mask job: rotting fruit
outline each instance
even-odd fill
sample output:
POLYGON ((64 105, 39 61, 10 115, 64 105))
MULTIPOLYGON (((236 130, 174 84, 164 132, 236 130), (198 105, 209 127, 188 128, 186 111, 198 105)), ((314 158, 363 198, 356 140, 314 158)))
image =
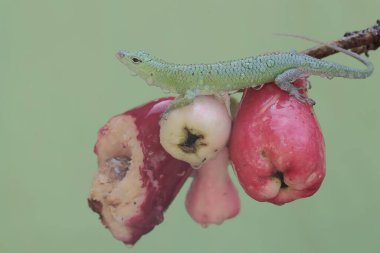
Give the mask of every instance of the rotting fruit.
POLYGON ((133 246, 142 235, 147 233, 164 220, 163 214, 170 204, 192 171, 190 165, 171 156, 160 146, 159 133, 159 120, 162 113, 166 110, 173 98, 162 98, 148 103, 111 118, 106 125, 99 130, 98 137, 94 150, 98 158, 98 172, 94 178, 90 195, 88 199, 88 203, 92 210, 98 213, 102 222, 111 232, 115 238, 133 246))

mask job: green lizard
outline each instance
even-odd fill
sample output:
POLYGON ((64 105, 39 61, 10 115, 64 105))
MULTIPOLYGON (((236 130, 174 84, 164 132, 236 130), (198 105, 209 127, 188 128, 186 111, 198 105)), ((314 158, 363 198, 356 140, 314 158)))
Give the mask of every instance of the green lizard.
MULTIPOLYGON (((119 51, 116 56, 124 64, 137 75, 143 79, 149 84, 180 95, 177 99, 172 102, 167 112, 175 108, 181 107, 191 103, 197 95, 212 95, 221 96, 245 88, 258 86, 270 82, 274 81, 279 88, 288 92, 301 102, 307 102, 313 105, 314 101, 301 94, 299 90, 291 83, 297 79, 306 77, 311 75, 315 75, 329 78, 338 77, 355 79, 366 78, 371 75, 373 71, 373 64, 365 58, 357 54, 334 45, 326 44, 328 46, 338 51, 348 55, 362 62, 367 68, 363 70, 350 67, 314 58, 305 54, 294 52, 273 53, 257 56, 209 64, 175 64, 166 62, 143 51, 129 52, 131 51, 119 51)), ((295 35, 282 34, 282 35, 296 37, 323 44, 325 44, 318 41, 304 37, 295 35)))

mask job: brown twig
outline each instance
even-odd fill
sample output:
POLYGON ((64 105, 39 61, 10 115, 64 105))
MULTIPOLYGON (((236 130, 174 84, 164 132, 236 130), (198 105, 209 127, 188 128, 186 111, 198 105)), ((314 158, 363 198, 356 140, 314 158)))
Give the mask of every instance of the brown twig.
MULTIPOLYGON (((366 29, 360 31, 346 32, 342 38, 331 42, 326 44, 333 44, 345 49, 349 49, 359 54, 363 53, 368 56, 368 51, 375 50, 380 47, 380 19, 377 20, 375 25, 366 29)), ((321 45, 316 47, 308 49, 303 51, 303 53, 319 59, 335 54, 338 51, 332 49, 325 45, 321 45)))
MULTIPOLYGON (((380 47, 380 18, 373 26, 359 31, 347 32, 343 35, 343 38, 333 41, 326 43, 327 44, 333 44, 345 49, 348 49, 359 54, 363 53, 368 57, 368 51, 375 50, 380 47)), ((321 59, 339 52, 325 45, 320 45, 303 51, 301 52, 303 53, 316 58, 321 59)), ((244 88, 238 91, 243 93, 244 88)))

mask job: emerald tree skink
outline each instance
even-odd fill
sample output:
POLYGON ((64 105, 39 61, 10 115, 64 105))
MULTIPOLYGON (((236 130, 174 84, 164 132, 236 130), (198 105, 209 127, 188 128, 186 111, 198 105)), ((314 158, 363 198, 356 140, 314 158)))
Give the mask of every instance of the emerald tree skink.
MULTIPOLYGON (((283 90, 288 92, 302 102, 307 102, 314 105, 313 100, 300 93, 299 89, 293 86, 291 82, 299 78, 315 75, 328 78, 339 77, 354 79, 361 79, 366 78, 372 74, 373 70, 373 66, 371 62, 365 58, 355 53, 333 45, 327 45, 330 47, 354 58, 366 65, 366 69, 358 69, 314 58, 305 54, 294 52, 273 53, 233 60, 207 64, 179 64, 169 63, 143 51, 130 52, 121 50, 117 54, 117 58, 123 63, 132 71, 146 81, 149 85, 153 85, 180 95, 172 104, 169 109, 185 106, 193 101, 194 97, 198 95, 221 95, 245 88, 258 86, 273 81, 283 90)), ((300 36, 292 35, 287 36, 299 37, 308 40, 320 43, 320 42, 300 36)))

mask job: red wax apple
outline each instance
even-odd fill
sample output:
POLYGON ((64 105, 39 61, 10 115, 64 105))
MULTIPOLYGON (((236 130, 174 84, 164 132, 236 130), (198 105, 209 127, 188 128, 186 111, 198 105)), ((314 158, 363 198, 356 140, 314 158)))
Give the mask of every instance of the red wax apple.
POLYGON ((210 224, 221 224, 225 220, 235 217, 240 212, 240 201, 238 193, 230 178, 228 171, 228 167, 229 161, 227 148, 223 148, 215 158, 204 163, 200 169, 194 172, 194 179, 187 194, 186 203, 186 208, 192 219, 203 226, 206 226, 210 224))
MULTIPOLYGON (((250 88, 245 91, 237 114, 234 123, 230 141, 230 159, 241 184, 248 195, 259 201, 265 201, 280 205, 300 198, 304 198, 313 195, 319 188, 325 175, 325 147, 322 133, 311 105, 297 101, 294 97, 281 90, 274 84, 267 84, 261 89, 250 88)), ((300 80, 295 83, 298 87, 304 87, 306 81, 300 80)))
POLYGON ((98 139, 94 149, 97 156, 99 169, 94 179, 88 203, 92 210, 99 214, 102 222, 111 232, 116 239, 132 245, 143 235, 152 230, 155 226, 163 221, 163 214, 182 186, 192 171, 191 167, 186 163, 175 159, 166 152, 160 144, 159 131, 159 120, 161 115, 167 108, 173 98, 163 98, 126 112, 111 118, 105 126, 99 130, 98 139))

